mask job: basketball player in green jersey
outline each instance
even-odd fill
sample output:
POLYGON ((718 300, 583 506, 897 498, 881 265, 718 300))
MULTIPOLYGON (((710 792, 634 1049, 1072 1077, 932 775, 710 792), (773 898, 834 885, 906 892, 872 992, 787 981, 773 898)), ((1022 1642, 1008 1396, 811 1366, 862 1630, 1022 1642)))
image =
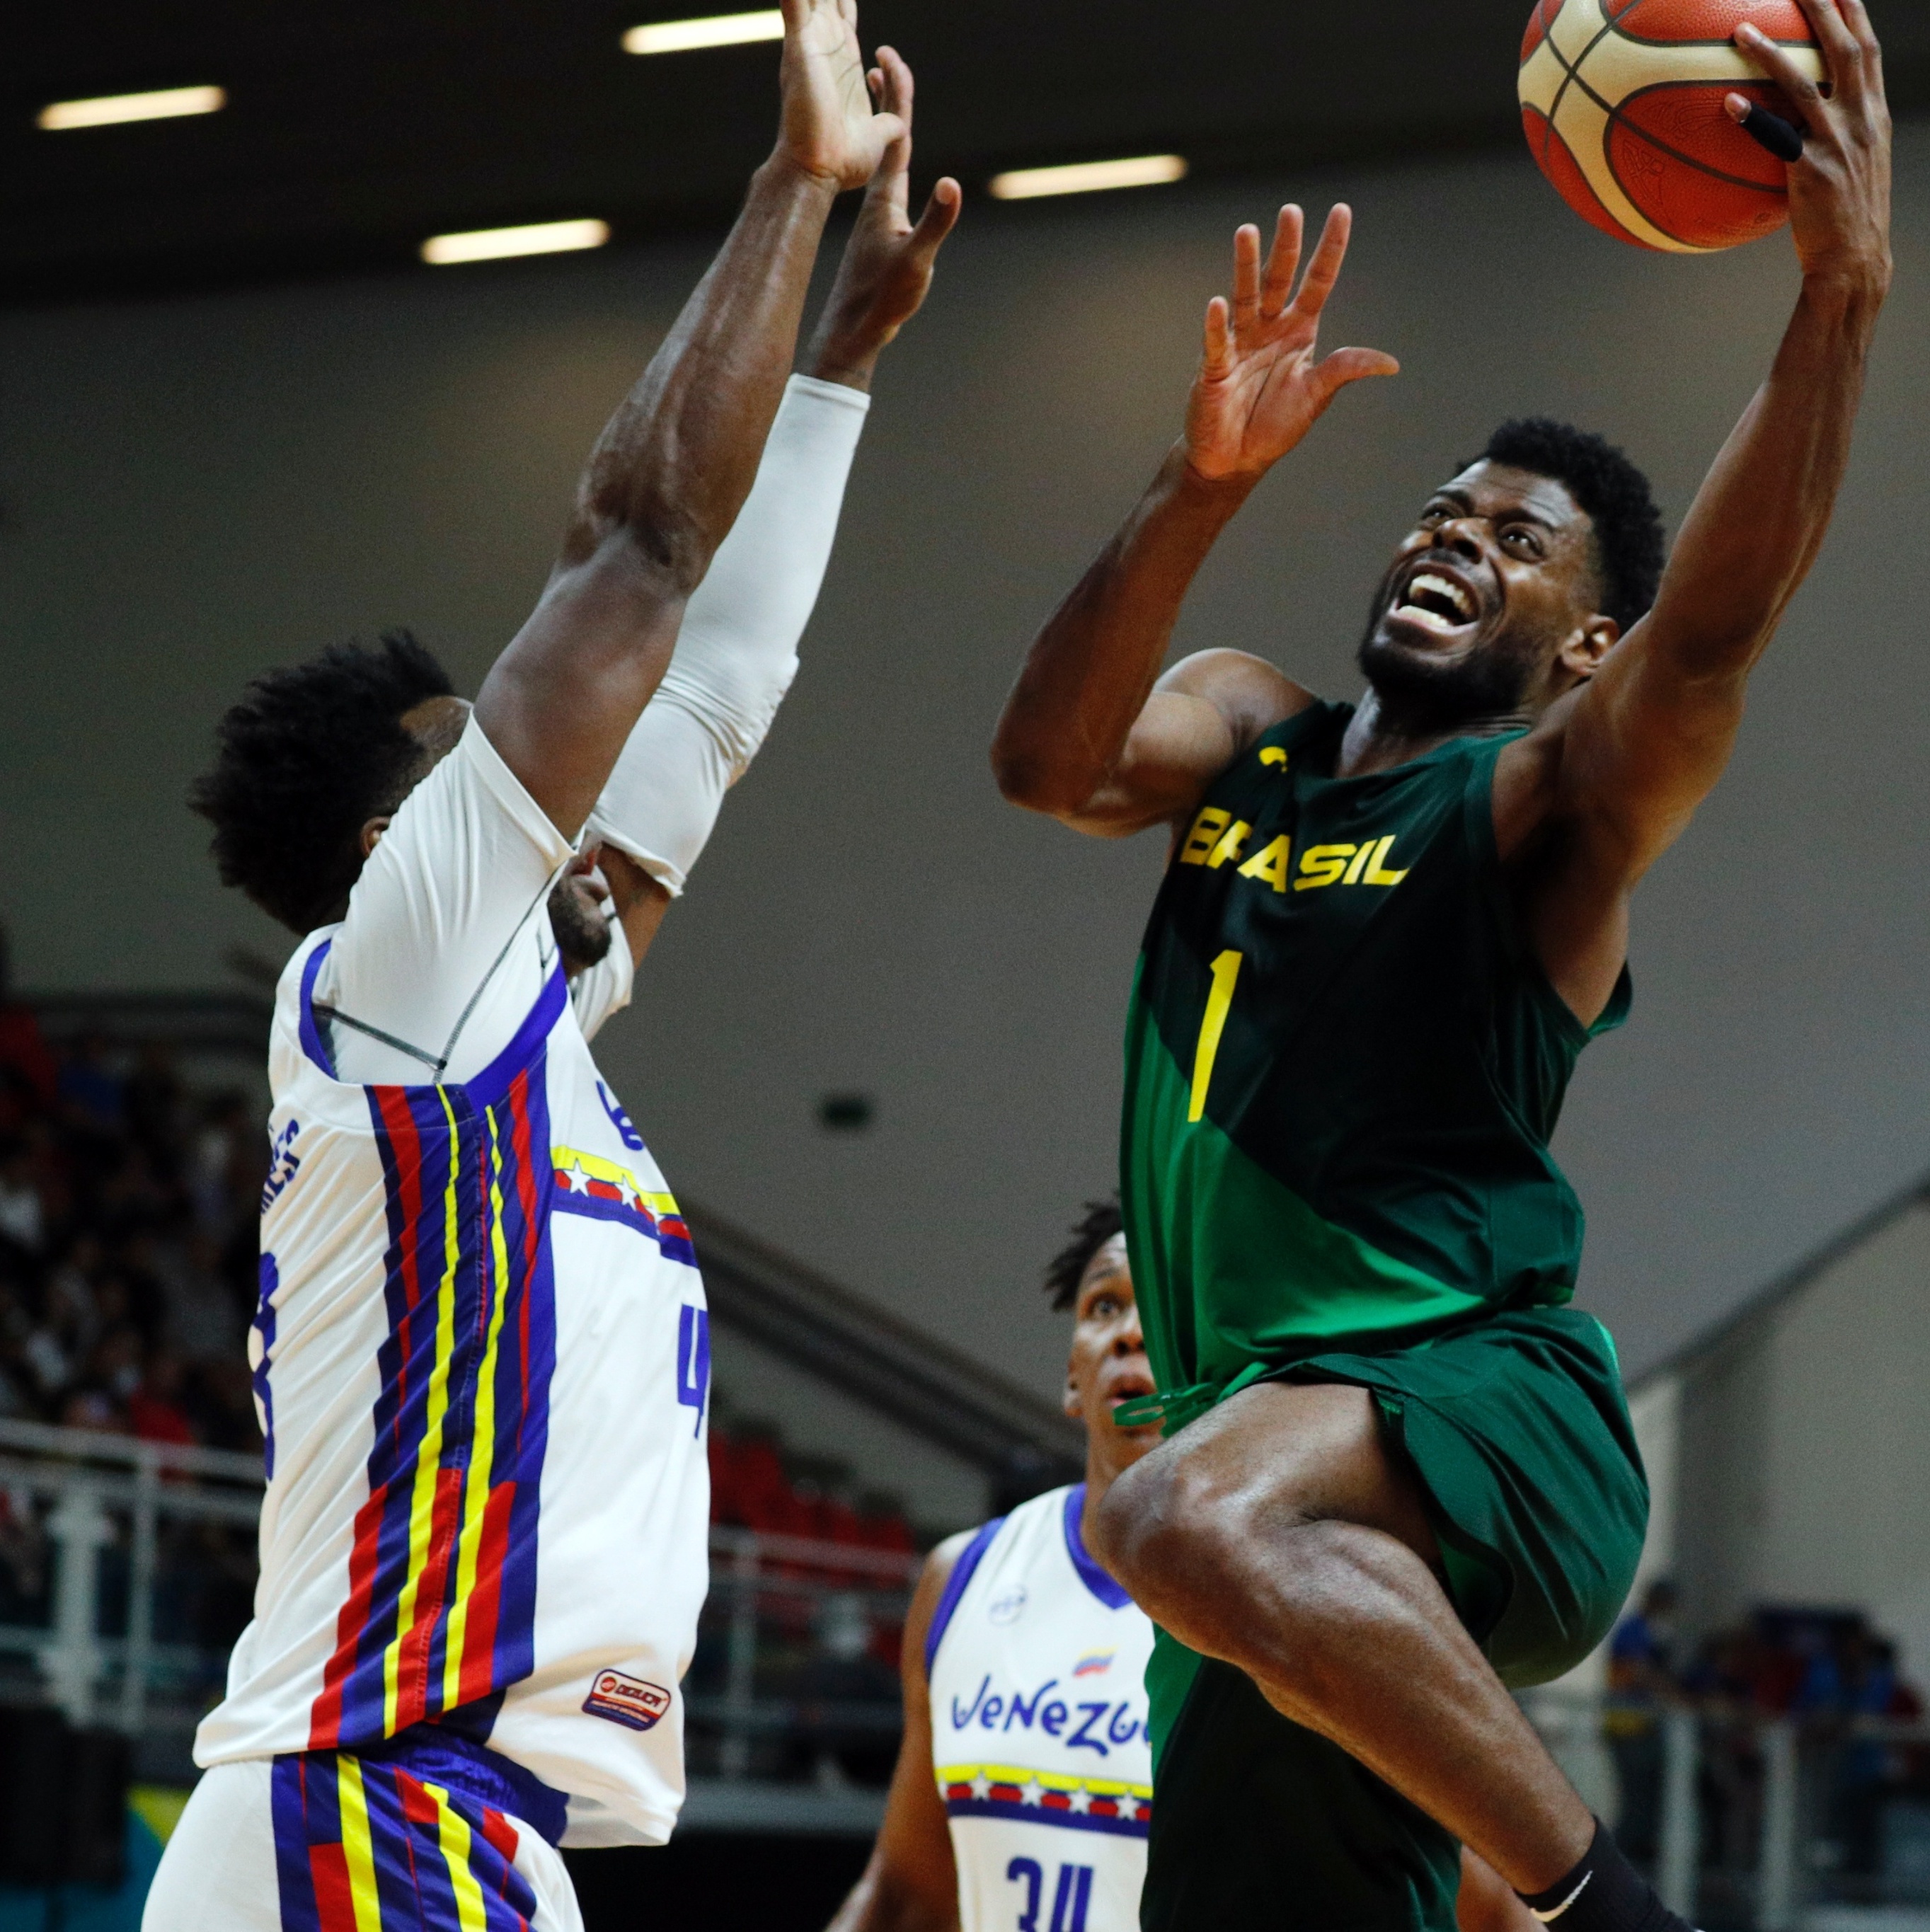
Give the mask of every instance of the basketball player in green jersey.
POLYGON ((1807 142, 1788 179, 1802 291, 1772 370, 1698 494, 1666 566, 1646 484, 1601 440, 1545 422, 1513 424, 1427 502, 1381 583, 1360 656, 1369 689, 1358 707, 1320 703, 1259 658, 1217 650, 1158 671, 1185 590, 1220 529, 1346 383, 1396 366, 1361 348, 1316 359, 1316 321, 1342 266, 1349 218, 1336 209, 1298 290, 1301 216, 1285 210, 1266 263, 1252 228, 1238 236, 1233 302, 1214 301, 1184 434, 1141 504, 1035 642, 999 725, 993 762, 1007 796, 1099 836, 1169 827, 1172 856, 1145 938, 1129 1021, 1121 1172, 1131 1261, 1169 1439, 1116 1481, 1097 1519, 1097 1552, 1163 1629, 1150 1672, 1157 1792, 1142 1922, 1148 1931, 1304 1925, 1328 1932, 1450 1926, 1459 1839, 1562 1932, 1641 1932, 1676 1923, 1559 1774, 1504 1688, 1550 1678, 1580 1660, 1608 1628, 1634 1570, 1648 1498, 1606 1333, 1572 1309, 1582 1216, 1547 1146, 1580 1049, 1625 1016, 1629 895, 1718 778, 1741 720, 1745 682, 1817 552, 1845 465, 1868 346, 1888 283, 1889 124, 1877 44, 1860 0, 1803 0, 1834 82, 1826 94, 1748 25, 1737 44, 1782 88, 1807 142))

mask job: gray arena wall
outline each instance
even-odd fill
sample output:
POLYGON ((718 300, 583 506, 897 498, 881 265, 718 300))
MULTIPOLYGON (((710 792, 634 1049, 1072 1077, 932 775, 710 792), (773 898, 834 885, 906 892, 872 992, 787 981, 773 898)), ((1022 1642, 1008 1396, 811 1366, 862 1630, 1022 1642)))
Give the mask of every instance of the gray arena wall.
MULTIPOLYGON (((1247 509, 1203 576, 1179 641, 1258 650, 1325 692, 1352 693, 1352 650, 1388 548, 1425 493, 1505 414, 1550 411, 1604 429, 1650 466, 1673 522, 1765 367, 1796 283, 1785 242, 1702 261, 1646 256, 1586 229, 1516 153, 1001 208, 974 195, 929 307, 886 363, 826 592, 787 710, 602 1051, 674 1182, 767 1239, 1049 1394, 1061 1376, 1065 1333, 1033 1285, 1076 1204, 1111 1175, 1121 1006, 1160 857, 1156 843, 1088 844, 999 802, 985 760, 992 722, 1026 640, 1137 493, 1176 430, 1205 299, 1223 284, 1232 227, 1286 196, 1356 202, 1359 240, 1328 335, 1397 352, 1403 377, 1349 394, 1247 509), (868 1130, 827 1132, 817 1106, 834 1091, 874 1097, 868 1130)), ((580 458, 700 269, 704 248, 686 239, 563 260, 0 316, 0 908, 30 988, 214 986, 233 946, 280 958, 286 940, 215 882, 182 799, 218 711, 251 673, 349 633, 413 625, 471 688, 539 592, 580 458)), ((1880 341, 1861 440, 1830 546, 1760 676, 1735 766, 1691 834, 1645 886, 1634 923, 1635 1019, 1583 1063, 1559 1142, 1593 1226, 1583 1292, 1642 1370, 1923 1168, 1930 1140, 1930 905, 1920 860, 1930 824, 1930 544, 1925 496, 1930 436, 1930 124, 1900 141, 1897 294, 1880 341)))

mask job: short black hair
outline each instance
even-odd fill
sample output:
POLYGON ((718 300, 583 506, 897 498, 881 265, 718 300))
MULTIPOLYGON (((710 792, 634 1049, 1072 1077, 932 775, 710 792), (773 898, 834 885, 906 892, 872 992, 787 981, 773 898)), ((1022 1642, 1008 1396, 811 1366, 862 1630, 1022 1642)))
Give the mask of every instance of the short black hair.
POLYGON ((400 719, 418 704, 453 692, 443 666, 407 629, 385 632, 372 649, 353 641, 335 646, 302 664, 269 671, 253 681, 216 728, 216 762, 191 788, 189 806, 215 827, 211 847, 224 884, 239 886, 257 904, 300 935, 339 916, 361 868, 360 830, 369 818, 395 810, 416 781, 425 754, 400 719))
POLYGON ((1549 418, 1532 417, 1505 422, 1493 434, 1481 458, 1562 483, 1592 521, 1603 584, 1604 614, 1613 618, 1625 634, 1654 603, 1666 555, 1664 525, 1647 478, 1622 451, 1600 436, 1549 418))
POLYGON ((1072 1238, 1049 1262, 1043 1285, 1055 1310, 1069 1310, 1074 1306, 1083 1275, 1100 1248, 1123 1231, 1123 1218, 1117 1195, 1086 1202, 1082 1217, 1072 1226, 1072 1238))

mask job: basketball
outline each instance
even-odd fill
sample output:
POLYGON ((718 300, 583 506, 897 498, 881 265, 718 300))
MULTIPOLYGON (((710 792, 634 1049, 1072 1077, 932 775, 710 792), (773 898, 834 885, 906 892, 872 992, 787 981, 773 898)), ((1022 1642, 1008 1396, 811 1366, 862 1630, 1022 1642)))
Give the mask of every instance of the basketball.
POLYGON ((1727 115, 1724 97, 1734 92, 1786 116, 1788 106, 1732 40, 1736 27, 1746 20, 1797 55, 1813 79, 1826 76, 1821 56, 1797 0, 1538 0, 1523 43, 1518 87, 1525 132, 1538 165, 1572 208, 1604 232, 1635 245, 1681 254, 1718 250, 1762 238, 1787 222, 1787 167, 1727 115))

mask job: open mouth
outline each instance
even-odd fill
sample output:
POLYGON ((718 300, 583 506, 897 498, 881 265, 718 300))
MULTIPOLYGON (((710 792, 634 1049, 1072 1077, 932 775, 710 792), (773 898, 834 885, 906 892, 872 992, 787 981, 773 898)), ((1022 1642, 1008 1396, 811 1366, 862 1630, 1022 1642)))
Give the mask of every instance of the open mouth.
POLYGON ((1475 622, 1481 613, 1478 599, 1467 586, 1436 568, 1422 568, 1415 572, 1402 590, 1396 593, 1388 614, 1437 634, 1446 634, 1475 622))
POLYGON ((1104 1397, 1109 1409, 1115 1411, 1127 1402, 1150 1396, 1156 1392, 1154 1383, 1149 1376, 1133 1373, 1122 1376, 1107 1388, 1104 1397))

